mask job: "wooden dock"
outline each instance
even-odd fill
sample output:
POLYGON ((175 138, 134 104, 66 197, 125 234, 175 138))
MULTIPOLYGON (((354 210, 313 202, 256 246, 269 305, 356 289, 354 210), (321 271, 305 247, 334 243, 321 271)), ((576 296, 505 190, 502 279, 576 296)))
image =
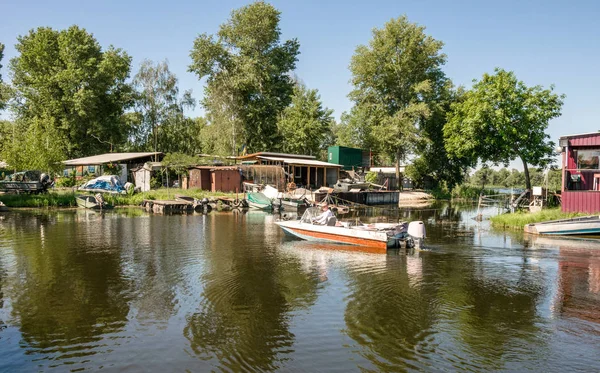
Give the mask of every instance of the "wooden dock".
POLYGON ((185 202, 181 201, 167 200, 144 200, 142 203, 143 208, 148 212, 160 213, 162 214, 166 213, 189 212, 194 211, 194 207, 193 203, 185 202))

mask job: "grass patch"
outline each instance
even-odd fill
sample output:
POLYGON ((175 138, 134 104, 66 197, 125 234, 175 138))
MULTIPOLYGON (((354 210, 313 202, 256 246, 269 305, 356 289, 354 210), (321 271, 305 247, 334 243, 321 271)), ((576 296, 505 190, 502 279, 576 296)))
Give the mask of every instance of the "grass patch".
POLYGON ((52 191, 47 193, 39 194, 4 194, 0 195, 0 199, 7 207, 25 207, 30 208, 53 207, 72 207, 76 206, 75 196, 72 191, 67 192, 63 191, 56 192, 52 191))
POLYGON ((514 229, 523 229, 525 225, 545 221, 563 219, 587 215, 580 213, 566 213, 561 211, 560 208, 553 208, 549 209, 545 209, 539 212, 532 213, 526 212, 509 213, 495 216, 489 219, 494 227, 502 227, 514 229))
MULTIPOLYGON (((58 189, 42 194, 4 194, 0 195, 0 199, 7 207, 26 207, 30 208, 53 207, 77 207, 75 196, 82 194, 89 194, 86 192, 74 192, 70 189, 66 189, 62 190, 58 189)), ((223 196, 235 198, 235 193, 212 192, 195 189, 186 190, 176 189, 168 189, 164 188, 147 192, 132 194, 134 195, 104 193, 103 196, 106 202, 114 206, 140 206, 143 200, 173 200, 176 194, 194 197, 199 199, 213 197, 223 196)), ((240 198, 243 198, 243 194, 239 194, 240 198)))

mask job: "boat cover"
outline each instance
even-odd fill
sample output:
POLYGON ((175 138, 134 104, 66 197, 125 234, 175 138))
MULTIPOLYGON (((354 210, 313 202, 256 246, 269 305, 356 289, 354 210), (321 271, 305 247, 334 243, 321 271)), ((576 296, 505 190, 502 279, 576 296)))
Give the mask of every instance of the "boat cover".
POLYGON ((248 201, 264 205, 269 205, 271 204, 271 200, 264 195, 264 194, 260 192, 255 192, 257 193, 248 193, 247 196, 248 201))
POLYGON ((79 188, 80 190, 101 191, 122 193, 126 191, 120 180, 116 176, 112 175, 105 175, 94 179, 90 180, 83 185, 79 188))

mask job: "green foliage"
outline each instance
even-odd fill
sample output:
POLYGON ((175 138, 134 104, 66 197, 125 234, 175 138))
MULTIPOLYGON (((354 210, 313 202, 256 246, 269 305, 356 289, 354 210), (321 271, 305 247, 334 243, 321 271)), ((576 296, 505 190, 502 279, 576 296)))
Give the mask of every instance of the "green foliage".
POLYGON ((56 127, 56 121, 51 117, 44 115, 27 120, 23 119, 18 119, 13 122, 4 122, 0 124, 2 127, 0 134, 7 141, 3 141, 0 145, 0 157, 13 167, 19 170, 40 170, 46 172, 59 172, 62 168, 60 161, 65 160, 65 155, 59 144, 61 137, 59 131, 56 127))
POLYGON ((96 39, 84 29, 72 25, 69 29, 57 31, 47 27, 41 27, 18 38, 16 48, 20 55, 11 60, 10 67, 13 77, 12 82, 16 97, 12 108, 15 114, 19 131, 25 133, 37 122, 43 122, 44 130, 52 129, 55 133, 50 145, 56 154, 61 154, 61 159, 95 154, 110 151, 110 144, 124 144, 127 134, 127 128, 122 125, 121 118, 124 111, 131 103, 131 90, 126 81, 129 75, 131 58, 122 50, 111 47, 103 51, 96 39))
POLYGON ((0 110, 4 110, 4 109, 9 98, 9 88, 4 82, 3 84, 3 80, 1 72, 2 66, 1 62, 2 62, 5 45, 2 43, 0 43, 0 110))
POLYGON ((279 26, 280 12, 269 4, 259 1, 233 11, 229 20, 221 25, 217 35, 202 34, 196 38, 191 54, 192 62, 188 70, 195 73, 201 79, 207 76, 203 105, 206 109, 207 115, 213 135, 221 140, 215 148, 222 154, 236 154, 242 143, 246 144, 248 149, 253 152, 276 149, 280 143, 277 130, 277 119, 284 109, 290 104, 294 83, 289 73, 294 70, 299 52, 299 43, 296 39, 280 42, 281 32, 279 26))
POLYGON ((77 183, 76 175, 76 171, 74 170, 69 176, 65 177, 61 177, 56 180, 55 186, 60 188, 61 187, 74 187, 77 183))
POLYGON ((581 213, 568 213, 562 212, 560 208, 554 208, 550 209, 545 209, 535 213, 523 212, 518 212, 499 215, 489 218, 493 226, 517 229, 523 229, 525 225, 545 221, 563 219, 586 215, 581 213))
POLYGON ((511 72, 496 68, 494 75, 484 74, 483 79, 475 83, 472 90, 466 93, 463 101, 452 105, 452 110, 444 130, 447 151, 454 156, 487 162, 508 164, 512 160, 520 158, 524 164, 526 188, 531 188, 531 182, 528 173, 528 165, 544 166, 552 162, 554 143, 550 141, 546 131, 550 119, 560 116, 564 96, 553 94, 553 87, 544 90, 541 86, 528 87, 511 72))
POLYGON ((294 88, 294 93, 291 104, 284 110, 278 122, 278 128, 283 140, 281 149, 285 152, 295 154, 300 154, 317 155, 320 151, 328 146, 329 135, 333 121, 332 110, 323 107, 317 90, 308 88, 299 82, 294 88))
POLYGON ((197 152, 200 141, 200 135, 196 125, 198 122, 183 116, 184 108, 193 107, 195 103, 190 91, 186 91, 180 99, 179 95, 178 80, 170 70, 166 61, 154 64, 151 60, 144 60, 133 80, 133 85, 137 91, 135 102, 136 114, 129 117, 131 124, 131 131, 130 140, 132 144, 132 148, 136 150, 174 152, 178 151, 190 154, 197 152))
POLYGON ((109 163, 102 166, 103 175, 120 175, 122 170, 122 166, 118 164, 114 163, 109 163))
POLYGON ((452 198, 457 199, 466 199, 477 200, 481 194, 488 195, 492 195, 497 193, 490 189, 482 189, 481 186, 477 187, 463 184, 455 187, 451 192, 452 198))
POLYGON ((366 119, 362 125, 352 125, 350 128, 354 135, 361 134, 364 141, 372 141, 374 150, 386 154, 395 159, 397 163, 403 161, 408 154, 412 153, 419 138, 418 133, 419 124, 431 115, 430 101, 447 81, 440 67, 445 63, 446 57, 441 51, 443 44, 424 33, 424 27, 412 23, 404 16, 386 23, 382 29, 374 29, 372 39, 367 46, 362 45, 357 48, 350 65, 354 89, 349 96, 355 103, 355 109, 351 112, 352 116, 366 119), (363 129, 366 124, 369 129, 363 129))
POLYGON ((72 207, 76 206, 75 195, 71 192, 56 192, 52 191, 44 194, 8 194, 0 195, 0 199, 7 207, 26 207, 30 208, 51 207, 72 207))
POLYGON ((377 172, 368 172, 365 177, 365 181, 368 182, 373 183, 377 183, 378 179, 378 175, 377 172))
POLYGON ((164 158, 162 162, 163 166, 174 171, 178 175, 183 175, 187 174, 188 168, 200 164, 199 158, 194 156, 190 156, 186 154, 180 153, 167 153, 164 158))
POLYGON ((459 157, 448 154, 445 148, 445 142, 443 129, 447 121, 447 115, 453 103, 460 102, 464 95, 462 88, 454 89, 451 82, 447 80, 445 85, 441 86, 437 92, 433 92, 434 96, 428 98, 431 115, 420 122, 420 138, 416 145, 415 152, 417 156, 412 162, 413 167, 406 171, 411 173, 411 178, 416 185, 424 185, 426 180, 430 182, 433 188, 441 188, 443 183, 445 188, 453 189, 457 185, 463 182, 469 169, 473 164, 472 160, 466 157, 459 157))

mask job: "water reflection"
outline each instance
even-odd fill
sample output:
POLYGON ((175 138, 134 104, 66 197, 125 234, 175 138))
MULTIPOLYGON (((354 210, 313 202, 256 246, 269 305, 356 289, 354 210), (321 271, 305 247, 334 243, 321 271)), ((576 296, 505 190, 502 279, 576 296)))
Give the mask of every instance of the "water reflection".
MULTIPOLYGON (((3 227, 12 226, 2 240, 8 240, 12 254, 14 273, 3 281, 6 286, 6 296, 10 299, 12 323, 18 322, 21 336, 27 354, 41 353, 53 355, 54 360, 68 360, 103 351, 100 341, 104 336, 120 332, 126 323, 129 310, 128 281, 122 277, 119 253, 105 236, 100 225, 74 224, 78 216, 72 214, 68 215, 41 214, 37 215, 12 215, 3 221, 3 227)), ((116 223, 112 228, 117 229, 116 223)))
MULTIPOLYGON (((287 238, 273 222, 277 216, 261 212, 214 213, 165 216, 117 211, 103 213, 81 210, 9 213, 0 218, 0 371, 68 370, 195 371, 303 371, 510 370, 596 369, 600 343, 600 248, 597 241, 552 240, 490 230, 488 222, 475 222, 476 206, 434 204, 421 211, 414 209, 392 212, 387 219, 423 219, 427 225, 427 251, 390 250, 386 255, 370 253, 359 247, 306 242, 287 238)), ((366 213, 360 220, 378 219, 366 213)))
POLYGON ((287 354, 293 353, 294 336, 289 329, 291 313, 299 309, 309 307, 314 303, 319 279, 316 274, 303 272, 300 261, 290 258, 279 261, 277 255, 278 227, 264 222, 272 217, 263 212, 249 212, 243 216, 227 214, 213 216, 208 225, 206 267, 201 279, 204 286, 198 310, 187 317, 184 334, 189 341, 192 350, 199 358, 207 360, 214 359, 214 366, 221 370, 241 371, 247 369, 269 371, 279 369, 287 354), (236 230, 234 236, 222 228, 234 225, 236 230))

